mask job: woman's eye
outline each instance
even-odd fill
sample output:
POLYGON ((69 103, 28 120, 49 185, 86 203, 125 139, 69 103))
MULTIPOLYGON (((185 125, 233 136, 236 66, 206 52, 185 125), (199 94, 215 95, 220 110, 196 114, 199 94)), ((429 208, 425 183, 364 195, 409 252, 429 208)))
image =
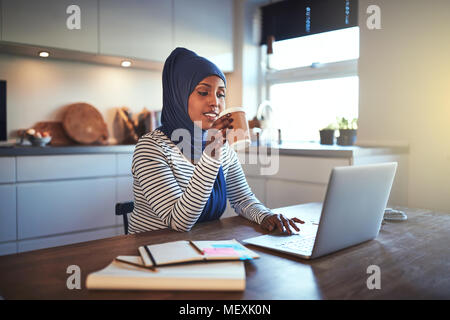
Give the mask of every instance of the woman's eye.
POLYGON ((218 97, 221 98, 225 98, 225 94, 218 94, 218 97))
POLYGON ((208 92, 206 92, 198 91, 198 94, 202 96, 207 96, 208 94, 208 92))

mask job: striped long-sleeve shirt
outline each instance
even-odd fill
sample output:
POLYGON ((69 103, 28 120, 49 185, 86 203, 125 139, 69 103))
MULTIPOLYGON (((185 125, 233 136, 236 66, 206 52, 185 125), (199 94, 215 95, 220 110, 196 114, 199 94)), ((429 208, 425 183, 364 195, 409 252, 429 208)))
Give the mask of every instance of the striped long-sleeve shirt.
POLYGON ((130 216, 129 227, 129 232, 132 233, 169 228, 179 231, 188 231, 194 226, 210 196, 221 163, 227 187, 227 197, 232 207, 236 213, 250 220, 260 224, 265 217, 272 212, 257 199, 250 189, 235 151, 230 148, 227 142, 222 148, 221 160, 214 159, 203 153, 200 159, 195 165, 185 158, 178 147, 160 130, 155 130, 141 137, 135 148, 132 164, 134 199, 134 210, 130 216))

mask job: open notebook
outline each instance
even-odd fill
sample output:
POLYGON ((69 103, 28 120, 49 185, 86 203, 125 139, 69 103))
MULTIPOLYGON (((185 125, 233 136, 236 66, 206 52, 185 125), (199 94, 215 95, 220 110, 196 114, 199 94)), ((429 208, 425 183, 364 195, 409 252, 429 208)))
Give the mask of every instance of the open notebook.
POLYGON ((141 257, 137 256, 118 256, 114 261, 105 268, 99 271, 89 274, 86 280, 86 287, 89 289, 106 290, 197 290, 220 291, 243 291, 245 288, 245 269, 243 261, 234 261, 188 264, 159 267, 153 270, 148 268, 143 267, 143 263, 141 257))
POLYGON ((177 241, 159 244, 142 246, 138 248, 144 264, 147 267, 152 267, 190 262, 212 261, 225 260, 249 260, 259 258, 257 254, 244 246, 234 239, 232 240, 198 241, 191 241, 187 240, 177 241))

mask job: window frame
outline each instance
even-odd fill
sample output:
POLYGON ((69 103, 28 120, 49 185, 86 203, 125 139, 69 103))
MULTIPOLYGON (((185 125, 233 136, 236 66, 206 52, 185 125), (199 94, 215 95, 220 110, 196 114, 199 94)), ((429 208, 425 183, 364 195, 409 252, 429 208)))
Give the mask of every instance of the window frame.
POLYGON ((272 69, 269 66, 269 56, 267 53, 267 45, 261 45, 259 54, 260 60, 260 77, 259 81, 261 90, 260 93, 260 104, 264 101, 270 101, 270 87, 273 85, 287 83, 329 79, 355 76, 359 78, 358 67, 359 58, 334 62, 320 63, 312 63, 312 65, 280 70, 272 69))

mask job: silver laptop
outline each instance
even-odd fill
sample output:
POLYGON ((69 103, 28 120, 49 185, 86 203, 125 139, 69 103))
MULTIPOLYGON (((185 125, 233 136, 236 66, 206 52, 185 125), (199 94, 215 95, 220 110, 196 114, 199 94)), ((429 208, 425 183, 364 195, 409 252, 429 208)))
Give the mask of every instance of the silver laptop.
POLYGON ((300 219, 305 220, 302 215, 309 219, 308 223, 298 225, 300 232, 289 236, 284 234, 269 234, 247 239, 242 242, 263 247, 309 259, 316 258, 375 238, 379 232, 395 175, 397 162, 369 165, 338 167, 334 168, 331 173, 325 198, 323 204, 318 204, 314 206, 302 205, 303 209, 296 209, 294 215, 300 219))

